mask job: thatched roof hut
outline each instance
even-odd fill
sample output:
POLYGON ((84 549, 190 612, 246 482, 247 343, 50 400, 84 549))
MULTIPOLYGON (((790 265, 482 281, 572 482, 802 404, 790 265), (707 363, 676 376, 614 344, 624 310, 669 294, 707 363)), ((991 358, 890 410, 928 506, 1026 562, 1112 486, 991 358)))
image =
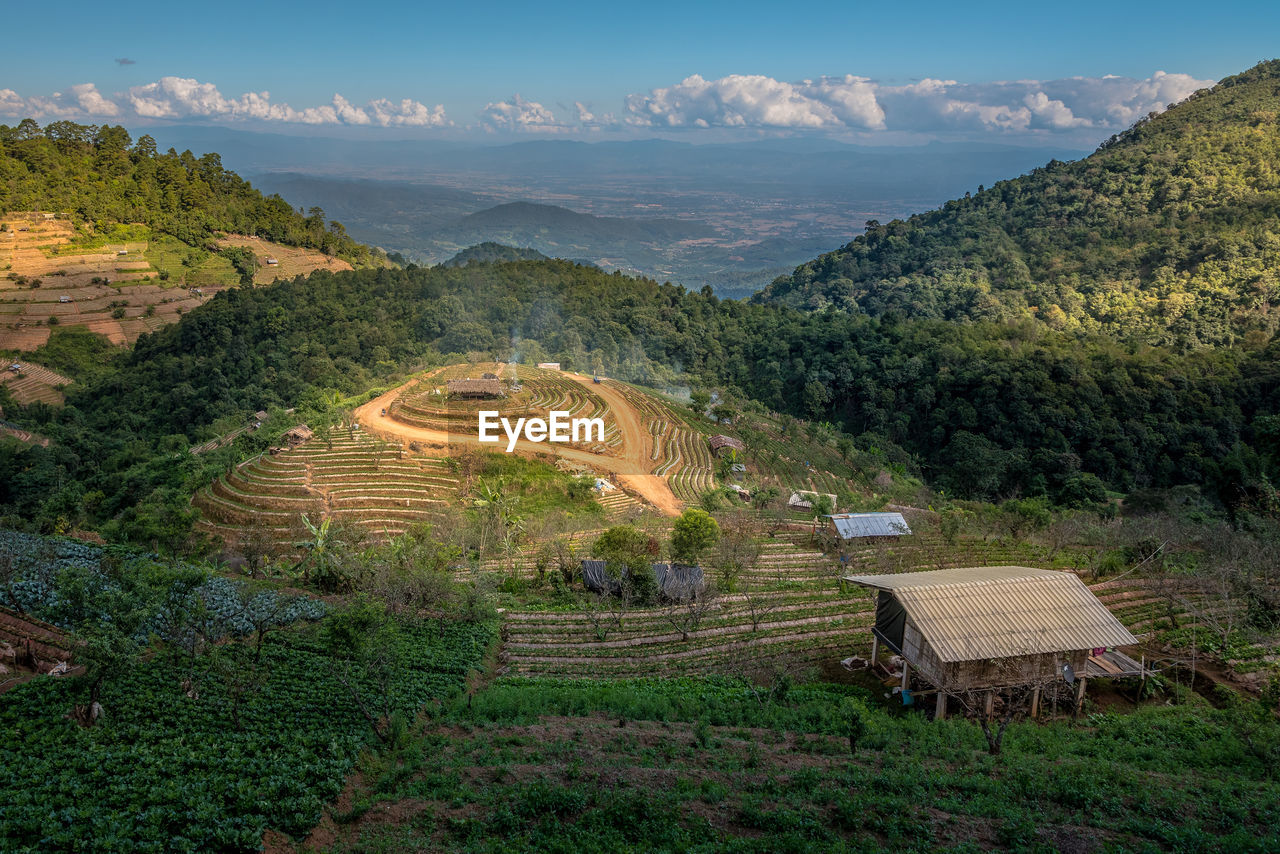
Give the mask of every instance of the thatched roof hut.
POLYGON ((313 437, 314 433, 307 425, 303 424, 292 428, 283 434, 283 438, 291 445, 297 445, 309 440, 313 437))
POLYGON ((709 438, 709 446, 714 455, 720 456, 724 451, 733 451, 742 454, 745 450, 745 445, 741 440, 725 435, 715 435, 709 438))
POLYGON ((497 379, 474 379, 467 378, 446 381, 446 388, 449 395, 453 396, 475 398, 493 398, 502 396, 503 390, 501 382, 497 379))

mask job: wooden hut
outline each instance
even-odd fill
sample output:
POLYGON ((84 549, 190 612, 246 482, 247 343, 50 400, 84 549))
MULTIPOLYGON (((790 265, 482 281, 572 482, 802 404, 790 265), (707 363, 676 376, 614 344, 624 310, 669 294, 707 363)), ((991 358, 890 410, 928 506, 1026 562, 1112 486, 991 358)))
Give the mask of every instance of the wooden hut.
MULTIPOLYGON (((1144 667, 1113 648, 1137 644, 1137 640, 1073 573, 1012 566, 995 566, 847 577, 843 581, 877 591, 871 662, 874 667, 882 644, 903 658, 902 689, 908 689, 912 675, 936 692, 938 717, 945 716, 947 695, 1020 686, 1039 686, 1062 679, 1075 684, 1077 709, 1082 701, 1091 657, 1103 657, 1128 666, 1117 667, 1111 675, 1144 675, 1144 667)), ((1033 715, 1039 696, 1037 687, 1032 703, 1033 715)))
POLYGON ((468 379, 452 379, 446 382, 447 393, 451 396, 465 398, 493 398, 502 397, 503 389, 501 381, 497 379, 468 379))
POLYGON ((299 445, 311 439, 314 435, 312 430, 307 425, 303 424, 294 427, 284 433, 283 437, 290 446, 294 446, 299 445))
POLYGON ((715 456, 720 457, 732 452, 741 453, 745 452, 745 445, 741 440, 725 435, 713 435, 708 441, 710 449, 715 456))

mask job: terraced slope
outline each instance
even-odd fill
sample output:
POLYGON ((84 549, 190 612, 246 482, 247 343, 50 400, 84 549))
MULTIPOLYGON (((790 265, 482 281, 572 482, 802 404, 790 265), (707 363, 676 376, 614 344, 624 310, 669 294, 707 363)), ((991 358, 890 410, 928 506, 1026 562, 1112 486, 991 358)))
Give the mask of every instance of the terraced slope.
MULTIPOLYGON (((239 274, 227 258, 153 233, 144 225, 121 226, 118 238, 90 235, 66 217, 26 211, 0 215, 0 349, 31 351, 48 341, 51 325, 80 325, 122 346, 177 319, 224 289, 239 284, 239 274)), ((315 250, 284 246, 255 238, 232 235, 218 241, 219 245, 249 248, 258 260, 256 284, 321 270, 352 270, 350 263, 315 250)))
POLYGON ((618 424, 603 399, 588 387, 557 371, 497 363, 453 365, 431 373, 411 390, 397 398, 387 409, 388 415, 395 420, 416 428, 473 436, 478 435, 478 413, 482 410, 499 410, 506 417, 546 417, 551 410, 568 412, 571 418, 603 418, 605 423, 604 442, 582 443, 575 446, 603 454, 615 453, 623 443, 618 424), (500 399, 467 399, 448 395, 449 380, 480 379, 486 373, 500 378, 505 393, 500 399))
POLYGON ((61 389, 71 384, 71 379, 34 363, 19 361, 20 369, 17 373, 9 370, 10 364, 0 364, 0 384, 5 385, 9 392, 17 402, 24 405, 39 401, 56 406, 60 405, 65 401, 61 389))
MULTIPOLYGON (((915 535, 911 543, 869 546, 852 552, 845 563, 816 550, 802 534, 787 540, 763 540, 761 560, 739 581, 739 592, 717 598, 699 625, 684 638, 680 608, 635 609, 626 614, 619 627, 605 615, 584 609, 573 611, 513 611, 506 614, 504 657, 511 674, 624 677, 722 672, 750 672, 773 662, 830 669, 849 655, 869 656, 874 606, 873 594, 860 588, 842 590, 841 575, 993 565, 1053 566, 1042 549, 1030 544, 1014 545, 968 538, 949 545, 936 535, 915 535)), ((1195 597, 1172 600, 1150 580, 1132 576, 1091 584, 1097 595, 1137 637, 1153 643, 1170 628, 1169 615, 1185 622, 1186 609, 1195 597)), ((1266 650, 1242 651, 1245 660, 1233 665, 1242 673, 1265 666, 1266 650)), ((532 574, 532 557, 520 569, 532 574)))
POLYGON ((445 460, 406 452, 404 448, 357 433, 335 437, 331 444, 315 439, 297 448, 255 458, 239 466, 196 495, 192 502, 202 515, 198 529, 233 543, 260 529, 277 542, 287 542, 302 535, 301 515, 305 513, 313 522, 325 517, 360 524, 377 540, 401 534, 415 523, 429 520, 434 510, 457 494, 457 481, 445 460))

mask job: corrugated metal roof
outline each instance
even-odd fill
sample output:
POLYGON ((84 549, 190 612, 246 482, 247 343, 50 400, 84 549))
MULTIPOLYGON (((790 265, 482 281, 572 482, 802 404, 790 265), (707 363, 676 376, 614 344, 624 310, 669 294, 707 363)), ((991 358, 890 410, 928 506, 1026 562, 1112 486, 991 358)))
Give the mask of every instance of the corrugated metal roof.
POLYGON ((876 513, 836 514, 828 516, 833 522, 840 537, 846 539, 879 536, 900 536, 912 533, 903 515, 894 511, 884 513, 876 513))
POLYGON ((945 663, 1135 644, 1137 640, 1073 573, 1020 567, 1002 566, 942 570, 886 575, 850 576, 844 580, 864 586, 889 591, 904 607, 909 618, 945 663))

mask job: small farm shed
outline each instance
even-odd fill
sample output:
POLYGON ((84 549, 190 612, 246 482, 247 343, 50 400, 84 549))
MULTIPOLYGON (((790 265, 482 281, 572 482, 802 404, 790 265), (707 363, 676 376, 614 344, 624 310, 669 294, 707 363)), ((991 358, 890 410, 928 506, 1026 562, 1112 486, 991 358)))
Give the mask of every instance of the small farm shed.
POLYGON ((502 383, 496 379, 456 379, 445 382, 448 395, 466 398, 494 398, 501 397, 503 393, 502 383))
POLYGON ((715 435, 709 438, 710 451, 718 457, 723 456, 730 452, 743 453, 745 450, 745 445, 741 440, 725 435, 715 435))
POLYGON ((561 370, 561 362, 543 362, 537 363, 536 367, 540 369, 559 371, 561 370))
POLYGON ((833 494, 825 493, 818 493, 814 491, 806 490, 799 490, 792 492, 788 500, 788 507, 797 510, 812 510, 814 500, 821 496, 829 499, 833 508, 836 506, 837 496, 833 494))
MULTIPOLYGON (((902 688, 908 688, 912 674, 938 692, 938 718, 945 715, 947 694, 1026 685, 1041 685, 1061 678, 1076 684, 1076 706, 1082 703, 1090 657, 1110 657, 1130 663, 1129 672, 1111 675, 1144 675, 1143 666, 1111 648, 1134 645, 1138 641, 1073 573, 1014 566, 994 566, 846 577, 843 581, 877 591, 871 662, 874 667, 882 643, 903 658, 902 688)), ((1038 708, 1039 688, 1032 699, 1033 716, 1038 708)))
POLYGON ((827 547, 837 547, 857 541, 869 541, 881 538, 893 538, 913 534, 902 513, 892 512, 878 512, 876 513, 851 513, 827 515, 823 517, 818 533, 820 541, 827 547))
POLYGON ((292 446, 298 445, 311 439, 314 435, 312 430, 307 425, 303 424, 294 427, 284 433, 283 438, 292 446))
MULTIPOLYGON (((669 601, 683 602, 698 598, 706 589, 705 574, 700 566, 676 564, 655 563, 650 566, 661 597, 669 601)), ((628 573, 625 569, 619 578, 608 573, 605 560, 588 559, 581 562, 584 585, 594 593, 608 595, 620 595, 622 588, 622 583, 628 573)))

